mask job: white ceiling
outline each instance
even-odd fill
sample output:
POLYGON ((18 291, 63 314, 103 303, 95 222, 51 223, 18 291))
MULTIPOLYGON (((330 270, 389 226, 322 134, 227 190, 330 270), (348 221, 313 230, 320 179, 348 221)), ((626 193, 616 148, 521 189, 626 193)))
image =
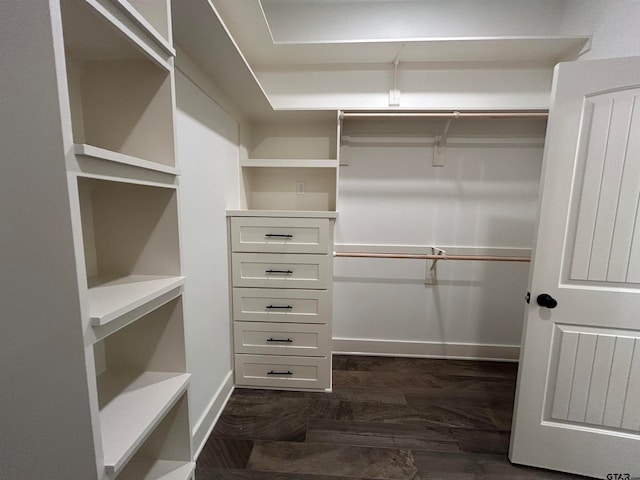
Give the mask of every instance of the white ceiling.
MULTIPOLYGON (((503 69, 529 67, 548 70, 560 60, 575 58, 588 42, 589 36, 564 36, 562 30, 565 23, 565 0, 172 0, 174 36, 177 46, 191 58, 226 96, 249 118, 265 121, 274 118, 272 103, 260 82, 269 72, 287 73, 287 88, 296 91, 295 82, 309 82, 308 76, 295 74, 314 71, 392 71, 395 58, 399 61, 399 70, 429 71, 474 68, 503 69)), ((291 117, 291 121, 304 118, 305 112, 278 112, 277 118, 291 117)), ((346 88, 334 75, 331 88, 346 88)), ((332 113, 308 112, 311 118, 332 113)))
POLYGON ((559 0, 380 0, 214 0, 215 6, 251 67, 256 71, 317 65, 352 65, 393 62, 399 54, 399 62, 416 63, 455 62, 503 62, 553 65, 560 60, 574 56, 586 42, 586 37, 566 37, 560 34, 565 1, 559 0))

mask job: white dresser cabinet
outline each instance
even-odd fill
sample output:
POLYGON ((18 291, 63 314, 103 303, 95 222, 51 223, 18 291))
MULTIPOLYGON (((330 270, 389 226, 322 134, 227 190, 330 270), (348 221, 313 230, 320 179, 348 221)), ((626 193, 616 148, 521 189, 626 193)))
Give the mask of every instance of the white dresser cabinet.
POLYGON ((312 217, 267 215, 263 213, 259 216, 230 216, 235 364, 235 379, 238 386, 325 390, 331 387, 331 358, 330 343, 331 337, 332 219, 325 217, 312 217))

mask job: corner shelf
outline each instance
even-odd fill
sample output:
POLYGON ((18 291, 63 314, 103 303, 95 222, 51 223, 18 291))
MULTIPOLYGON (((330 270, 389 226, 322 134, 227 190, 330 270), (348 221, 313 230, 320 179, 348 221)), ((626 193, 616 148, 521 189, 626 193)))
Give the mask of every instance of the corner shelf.
POLYGON ((96 278, 91 280, 88 292, 89 310, 92 327, 103 326, 125 314, 139 307, 152 302, 171 290, 181 287, 184 283, 184 277, 157 276, 145 275, 130 275, 109 280, 96 278))
POLYGON ((138 459, 132 459, 127 466, 118 477, 118 480, 187 480, 191 478, 195 470, 196 465, 195 462, 184 462, 164 460, 138 459))
POLYGON ((137 450, 154 428, 187 390, 190 375, 185 373, 145 372, 138 374, 116 371, 108 371, 98 377, 98 389, 100 401, 100 419, 102 434, 105 467, 108 473, 116 475, 137 450))

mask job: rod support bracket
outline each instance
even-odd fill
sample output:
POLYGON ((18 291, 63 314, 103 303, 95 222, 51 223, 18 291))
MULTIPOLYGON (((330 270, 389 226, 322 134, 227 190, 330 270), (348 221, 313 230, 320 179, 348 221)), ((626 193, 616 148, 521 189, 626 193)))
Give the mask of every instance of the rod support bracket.
MULTIPOLYGON (((431 265, 429 267, 429 259, 426 263, 425 276, 425 285, 433 285, 437 284, 437 263, 440 259, 436 258, 431 261, 431 265)), ((446 260, 446 251, 437 247, 431 246, 431 255, 441 256, 446 260)))

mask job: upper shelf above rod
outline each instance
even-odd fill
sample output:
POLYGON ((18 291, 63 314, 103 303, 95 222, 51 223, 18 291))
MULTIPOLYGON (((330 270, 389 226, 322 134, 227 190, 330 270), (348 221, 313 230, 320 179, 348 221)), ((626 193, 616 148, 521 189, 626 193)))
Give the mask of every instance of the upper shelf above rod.
POLYGON ((361 118, 417 118, 440 119, 463 119, 467 118, 480 119, 510 119, 514 118, 529 119, 546 119, 548 116, 548 111, 544 110, 535 110, 533 111, 384 111, 386 112, 376 111, 340 112, 340 119, 361 118))

